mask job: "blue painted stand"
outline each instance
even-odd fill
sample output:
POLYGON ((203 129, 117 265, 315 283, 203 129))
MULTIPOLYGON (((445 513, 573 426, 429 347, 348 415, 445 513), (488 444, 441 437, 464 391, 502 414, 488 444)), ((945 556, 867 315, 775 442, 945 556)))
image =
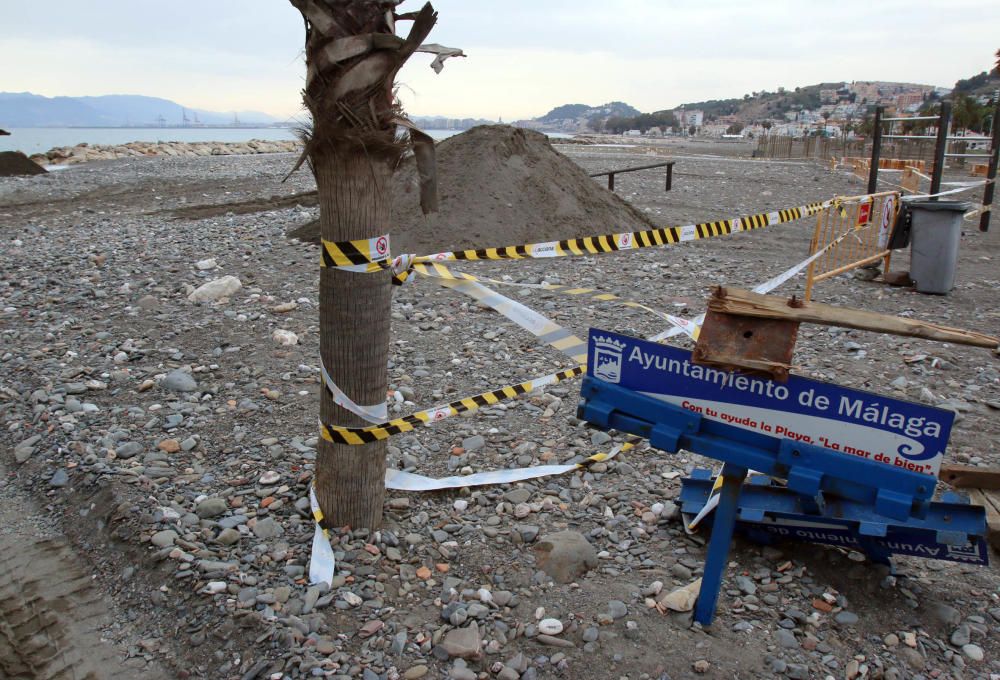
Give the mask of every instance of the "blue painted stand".
POLYGON ((901 522, 927 516, 936 481, 926 475, 843 454, 817 446, 750 431, 711 420, 658 399, 596 379, 587 375, 582 386, 578 417, 604 429, 614 429, 647 438, 652 446, 672 453, 683 449, 722 461, 724 482, 709 544, 701 590, 695 610, 695 620, 707 627, 712 621, 736 521, 743 479, 749 468, 787 481, 787 488, 796 495, 806 512, 823 515, 831 499, 845 499, 868 508, 873 514, 901 522))
MULTIPOLYGON (((988 565, 988 547, 984 539, 986 524, 984 508, 969 503, 968 499, 952 492, 943 493, 940 501, 931 502, 926 517, 897 522, 878 515, 869 506, 842 499, 830 499, 823 515, 805 512, 801 496, 774 484, 770 478, 755 475, 742 486, 738 503, 736 530, 752 540, 766 544, 782 540, 790 540, 837 545, 862 551, 874 562, 891 566, 890 557, 895 554, 937 559, 980 565, 988 565)), ((711 470, 695 469, 690 478, 683 479, 679 501, 683 516, 694 516, 702 509, 711 495, 714 481, 711 470)), ((713 514, 706 515, 702 526, 713 524, 713 514)))
POLYGON ((705 626, 710 625, 713 619, 719 593, 736 522, 738 503, 742 485, 748 470, 727 462, 722 469, 723 482, 720 492, 719 503, 715 511, 712 539, 710 541, 703 574, 701 587, 694 611, 694 619, 705 626), (720 538, 716 541, 716 530, 720 538))

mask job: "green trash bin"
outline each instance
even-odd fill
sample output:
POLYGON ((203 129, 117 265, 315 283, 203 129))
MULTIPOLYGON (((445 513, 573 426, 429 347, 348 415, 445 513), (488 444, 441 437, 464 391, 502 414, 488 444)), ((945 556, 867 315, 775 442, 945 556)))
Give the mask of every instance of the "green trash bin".
POLYGON ((968 202, 954 201, 911 200, 905 202, 911 214, 911 254, 910 275, 918 292, 932 294, 947 294, 954 287, 963 216, 971 207, 968 202))

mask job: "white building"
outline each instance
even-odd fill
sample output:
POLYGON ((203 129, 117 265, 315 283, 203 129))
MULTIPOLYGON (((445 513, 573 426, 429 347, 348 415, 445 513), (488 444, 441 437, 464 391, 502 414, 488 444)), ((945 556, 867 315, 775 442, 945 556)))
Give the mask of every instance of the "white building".
POLYGON ((683 127, 689 127, 693 125, 697 128, 702 127, 704 119, 704 114, 702 110, 691 110, 679 109, 674 112, 677 119, 681 122, 683 127))

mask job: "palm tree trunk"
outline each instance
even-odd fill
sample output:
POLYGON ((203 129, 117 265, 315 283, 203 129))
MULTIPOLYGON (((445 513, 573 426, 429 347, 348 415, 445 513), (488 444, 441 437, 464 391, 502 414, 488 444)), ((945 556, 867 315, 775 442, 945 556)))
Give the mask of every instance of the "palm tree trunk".
MULTIPOLYGON (((382 404, 386 400, 391 298, 391 274, 387 271, 370 274, 356 273, 325 266, 320 274, 320 347, 323 363, 339 387, 359 405, 382 404)), ((340 153, 312 158, 319 194, 321 235, 324 240, 335 242, 380 236, 389 233, 392 165, 385 159, 367 157, 362 153, 340 153)), ((383 505, 386 441, 357 446, 332 443, 320 438, 316 466, 316 497, 331 526, 365 527, 375 529, 380 525, 383 505)), ((322 390, 320 413, 324 423, 364 427, 366 421, 334 404, 327 390, 322 390)))
MULTIPOLYGON (((307 77, 304 99, 314 123, 306 138, 306 149, 317 184, 322 239, 333 243, 389 235, 391 203, 390 181, 403 149, 396 139, 394 80, 396 58, 392 52, 349 47, 372 36, 394 36, 389 19, 398 0, 290 0, 306 19, 306 51, 307 77), (330 57, 330 47, 348 45, 338 56, 330 57)), ((320 275, 320 350, 322 362, 335 383, 358 405, 383 404, 386 397, 392 275, 385 269, 376 273, 357 273, 324 266, 320 275)), ((331 443, 320 437, 316 464, 315 491, 327 527, 379 528, 382 515, 386 445, 385 441, 356 446, 331 443)), ((326 389, 321 390, 320 417, 324 424, 354 427, 369 423, 334 403, 326 389)))
MULTIPOLYGON (((400 68, 416 50, 437 55, 430 67, 439 72, 444 59, 464 55, 461 50, 423 42, 438 18, 429 2, 418 13, 395 14, 399 0, 290 0, 305 19, 307 77, 303 97, 313 119, 302 160, 308 156, 317 184, 322 240, 335 243, 390 235, 391 177, 407 145, 396 133, 398 126, 406 126, 420 177, 421 205, 425 212, 434 211, 436 201, 433 140, 400 115, 394 92, 394 79, 400 68), (395 35, 396 21, 413 21, 406 39, 395 35)), ((392 276, 386 268, 374 273, 354 273, 330 266, 320 270, 320 346, 322 363, 335 383, 354 403, 364 406, 384 404, 386 398, 392 276)), ((386 445, 385 440, 357 446, 332 443, 320 438, 314 488, 327 527, 379 528, 382 515, 386 445)), ((361 428, 369 423, 334 403, 326 389, 321 391, 320 418, 325 425, 361 428)))

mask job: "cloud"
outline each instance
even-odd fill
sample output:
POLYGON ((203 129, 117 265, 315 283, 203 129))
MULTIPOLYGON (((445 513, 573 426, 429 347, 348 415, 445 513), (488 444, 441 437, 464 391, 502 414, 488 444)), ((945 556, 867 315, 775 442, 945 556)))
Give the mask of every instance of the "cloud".
MULTIPOLYGON (((679 2, 675 0, 509 0, 505 3, 436 0, 439 19, 431 40, 464 49, 469 58, 449 60, 440 76, 430 71, 428 57, 419 55, 400 73, 401 95, 411 113, 512 119, 537 116, 555 106, 571 102, 595 104, 618 99, 644 110, 667 108, 685 102, 741 96, 749 91, 844 80, 898 80, 947 86, 990 67, 997 44, 995 27, 1000 24, 1000 4, 992 0, 955 0, 946 4, 929 0, 842 0, 835 4, 784 0, 679 2)), ((301 111, 303 25, 297 10, 282 0, 174 0, 168 5, 120 0, 83 3, 76 0, 51 0, 47 3, 12 3, 4 9, 5 37, 0 37, 0 62, 18 67, 5 70, 3 88, 52 95, 131 93, 167 97, 188 106, 217 110, 256 109, 284 117, 301 111)), ((420 6, 411 0, 403 9, 420 6)))

